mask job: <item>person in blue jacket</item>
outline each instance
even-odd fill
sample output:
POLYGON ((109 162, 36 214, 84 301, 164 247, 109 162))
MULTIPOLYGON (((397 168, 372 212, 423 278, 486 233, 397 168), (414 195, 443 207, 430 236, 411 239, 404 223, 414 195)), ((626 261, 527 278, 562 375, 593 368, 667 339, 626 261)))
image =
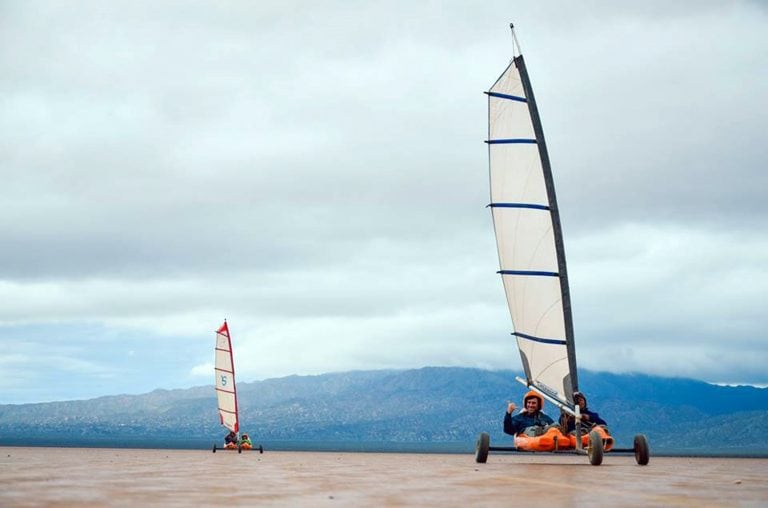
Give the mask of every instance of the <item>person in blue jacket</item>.
MULTIPOLYGON (((600 417, 598 413, 590 410, 587 405, 587 400, 582 392, 574 392, 574 402, 579 405, 580 410, 582 426, 583 429, 587 430, 595 425, 601 425, 606 426, 607 422, 600 417)), ((565 432, 567 433, 575 430, 575 418, 569 415, 565 419, 565 432)))
POLYGON ((554 423, 553 419, 541 411, 544 403, 543 397, 535 391, 529 391, 524 397, 524 409, 513 416, 516 406, 514 403, 510 403, 504 417, 504 432, 513 436, 523 433, 536 436, 543 434, 546 427, 554 423))

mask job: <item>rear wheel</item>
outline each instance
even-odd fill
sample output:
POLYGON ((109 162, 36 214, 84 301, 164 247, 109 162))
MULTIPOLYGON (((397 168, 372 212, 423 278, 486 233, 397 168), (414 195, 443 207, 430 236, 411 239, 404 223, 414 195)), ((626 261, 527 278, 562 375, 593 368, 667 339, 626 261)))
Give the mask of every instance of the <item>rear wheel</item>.
POLYGON ((217 449, 216 446, 216 444, 214 443, 212 448, 212 452, 215 453, 217 449))
POLYGON ((638 465, 647 465, 649 462, 649 448, 648 441, 645 435, 641 434, 637 434, 634 439, 634 452, 636 461, 638 465))
POLYGON ((488 433, 482 432, 479 436, 476 443, 476 463, 486 463, 489 451, 490 441, 490 437, 488 433))
POLYGON ((238 444, 237 448, 238 452, 238 453, 242 453, 242 446, 238 444))
POLYGON ((588 454, 589 460, 592 465, 597 466, 601 464, 603 459, 603 443, 602 439, 600 435, 597 431, 593 431, 589 433, 589 439, 588 454))
POLYGON ((259 453, 262 454, 263 454, 263 448, 261 444, 259 447, 259 453))

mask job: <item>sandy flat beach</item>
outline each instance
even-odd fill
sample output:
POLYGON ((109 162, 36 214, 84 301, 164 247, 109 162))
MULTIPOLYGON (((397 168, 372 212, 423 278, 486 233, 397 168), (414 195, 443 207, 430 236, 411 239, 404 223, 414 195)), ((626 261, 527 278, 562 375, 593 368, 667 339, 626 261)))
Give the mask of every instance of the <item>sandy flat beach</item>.
POLYGON ((475 464, 473 455, 377 453, 285 452, 246 453, 176 450, 53 448, 28 448, 0 447, 0 506, 131 506, 142 505, 211 506, 240 505, 307 506, 508 506, 521 502, 534 506, 768 506, 768 459, 652 457, 648 467, 637 466, 631 456, 607 456, 601 467, 590 466, 585 457, 573 456, 491 454, 487 464, 475 464))

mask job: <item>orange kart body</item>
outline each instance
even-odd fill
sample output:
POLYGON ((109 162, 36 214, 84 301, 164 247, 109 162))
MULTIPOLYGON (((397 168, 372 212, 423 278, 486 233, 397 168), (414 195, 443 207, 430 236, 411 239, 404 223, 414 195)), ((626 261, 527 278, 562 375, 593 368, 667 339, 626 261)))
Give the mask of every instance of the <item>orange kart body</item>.
MULTIPOLYGON (((238 449, 238 445, 233 443, 227 443, 229 444, 225 444, 224 449, 231 450, 236 450, 238 449)), ((240 445, 240 449, 243 450, 250 450, 253 448, 252 444, 244 443, 240 445)))
POLYGON ((515 447, 520 450, 531 451, 538 451, 547 452, 559 450, 573 449, 575 446, 575 438, 571 441, 570 437, 562 433, 559 428, 553 427, 548 429, 545 433, 539 436, 530 436, 523 434, 516 435, 514 439, 515 447))
MULTIPOLYGON (((597 432, 603 440, 603 445, 604 451, 610 451, 613 446, 614 442, 612 437, 602 425, 596 425, 588 431, 583 432, 581 437, 582 441, 582 446, 585 450, 589 445, 589 433, 593 431, 597 432)), ((570 440, 570 448, 576 448, 576 438, 575 433, 571 433, 568 437, 570 440)))
MULTIPOLYGON (((549 429, 543 434, 539 436, 530 436, 523 434, 516 435, 514 439, 515 447, 520 450, 548 452, 560 450, 568 450, 577 448, 576 436, 573 432, 568 435, 563 434, 559 428, 554 427, 549 429)), ((603 426, 597 425, 590 430, 597 432, 602 439, 604 451, 610 451, 613 446, 614 442, 613 438, 603 426)), ((589 432, 585 432, 581 436, 583 449, 589 448, 589 432)))

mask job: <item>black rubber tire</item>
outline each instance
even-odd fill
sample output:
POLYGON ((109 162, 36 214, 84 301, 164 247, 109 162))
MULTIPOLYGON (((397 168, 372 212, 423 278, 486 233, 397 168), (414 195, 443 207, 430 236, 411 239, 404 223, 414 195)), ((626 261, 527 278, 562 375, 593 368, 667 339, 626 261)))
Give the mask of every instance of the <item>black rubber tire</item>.
POLYGON ((259 448, 259 453, 262 454, 264 453, 262 445, 260 445, 259 448))
POLYGON ((648 464, 650 455, 648 441, 645 435, 639 434, 634 437, 634 453, 637 464, 643 466, 648 464))
POLYGON ((216 453, 217 448, 215 443, 214 445, 213 443, 212 452, 215 453, 216 453))
POLYGON ((490 444, 490 437, 488 433, 482 432, 479 436, 476 443, 476 454, 475 459, 477 463, 486 463, 488 456, 490 444))
POLYGON ((589 433, 589 438, 588 455, 590 463, 595 466, 599 466, 603 460, 603 452, 604 452, 602 439, 600 435, 597 431, 593 431, 589 433))
POLYGON ((242 453, 242 449, 241 445, 238 444, 237 451, 238 449, 238 453, 242 453))

